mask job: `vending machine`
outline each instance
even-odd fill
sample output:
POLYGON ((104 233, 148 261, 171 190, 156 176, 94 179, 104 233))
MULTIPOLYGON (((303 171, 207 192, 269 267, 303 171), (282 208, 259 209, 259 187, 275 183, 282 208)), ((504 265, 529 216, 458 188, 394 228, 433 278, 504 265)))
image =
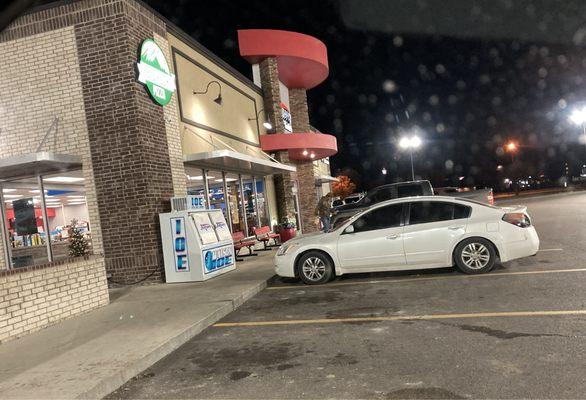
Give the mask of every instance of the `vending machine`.
POLYGON ((232 236, 221 210, 192 209, 159 214, 164 258, 166 283, 204 281, 235 269, 235 257, 232 236))

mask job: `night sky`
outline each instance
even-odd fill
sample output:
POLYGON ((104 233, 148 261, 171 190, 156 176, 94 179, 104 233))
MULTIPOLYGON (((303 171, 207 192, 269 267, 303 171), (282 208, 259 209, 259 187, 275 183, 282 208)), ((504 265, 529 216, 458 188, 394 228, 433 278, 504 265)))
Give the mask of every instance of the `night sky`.
POLYGON ((281 0, 236 2, 225 0, 202 2, 183 0, 147 0, 150 5, 246 76, 251 76, 251 66, 238 54, 237 29, 262 28, 293 30, 315 36, 328 46, 330 76, 324 83, 308 92, 311 124, 323 132, 334 134, 338 139, 339 153, 331 158, 332 172, 349 174, 364 190, 385 182, 408 179, 410 173, 409 154, 398 150, 397 141, 401 135, 418 132, 425 144, 415 155, 417 175, 438 185, 462 184, 498 187, 505 177, 544 174, 554 180, 564 174, 564 163, 568 162, 572 173, 577 174, 586 158, 586 147, 579 128, 568 122, 569 113, 586 97, 585 78, 586 65, 584 15, 571 8, 572 2, 519 0, 471 1, 450 0, 434 3, 430 0, 357 2, 352 0, 294 2, 281 0), (513 164, 509 154, 503 154, 502 145, 511 139, 521 146, 513 164), (393 6, 401 6, 402 12, 393 13, 393 6), (387 176, 380 173, 383 167, 388 170, 387 176), (499 164, 505 167, 497 173, 499 164))

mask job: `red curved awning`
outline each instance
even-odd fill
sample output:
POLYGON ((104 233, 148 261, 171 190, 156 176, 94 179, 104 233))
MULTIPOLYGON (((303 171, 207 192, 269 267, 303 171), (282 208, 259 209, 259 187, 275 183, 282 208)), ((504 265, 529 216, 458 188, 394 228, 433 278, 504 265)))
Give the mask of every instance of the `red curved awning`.
POLYGON ((296 160, 316 160, 331 156, 337 153, 337 141, 335 136, 327 134, 317 133, 293 133, 289 134, 269 134, 260 136, 261 149, 266 152, 288 150, 289 154, 289 158, 296 160))
POLYGON ((327 54, 327 49, 324 43, 311 36, 295 32, 265 29, 250 29, 246 30, 238 30, 238 37, 240 54, 252 64, 258 63, 267 57, 277 57, 279 79, 289 88, 302 88, 309 89, 318 85, 326 79, 329 73, 327 54))

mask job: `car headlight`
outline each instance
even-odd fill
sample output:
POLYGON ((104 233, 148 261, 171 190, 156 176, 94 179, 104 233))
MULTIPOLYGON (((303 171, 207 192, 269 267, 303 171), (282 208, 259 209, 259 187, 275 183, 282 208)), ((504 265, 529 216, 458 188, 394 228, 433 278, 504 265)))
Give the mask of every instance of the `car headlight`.
POLYGON ((286 254, 291 251, 295 248, 299 246, 298 245, 297 243, 286 243, 282 245, 281 245, 278 250, 277 252, 277 256, 281 256, 286 254))

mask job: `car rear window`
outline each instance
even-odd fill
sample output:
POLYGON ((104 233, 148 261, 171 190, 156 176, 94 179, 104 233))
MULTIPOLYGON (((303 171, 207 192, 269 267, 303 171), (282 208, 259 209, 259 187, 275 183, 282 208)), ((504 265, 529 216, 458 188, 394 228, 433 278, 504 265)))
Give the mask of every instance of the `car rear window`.
POLYGON ((454 209, 454 214, 453 219, 465 219, 470 217, 471 211, 471 207, 458 204, 455 204, 454 209))
POLYGON ((423 190, 421 185, 401 185, 397 187, 397 193, 399 198, 406 197, 418 196, 422 196, 423 194, 423 190))

